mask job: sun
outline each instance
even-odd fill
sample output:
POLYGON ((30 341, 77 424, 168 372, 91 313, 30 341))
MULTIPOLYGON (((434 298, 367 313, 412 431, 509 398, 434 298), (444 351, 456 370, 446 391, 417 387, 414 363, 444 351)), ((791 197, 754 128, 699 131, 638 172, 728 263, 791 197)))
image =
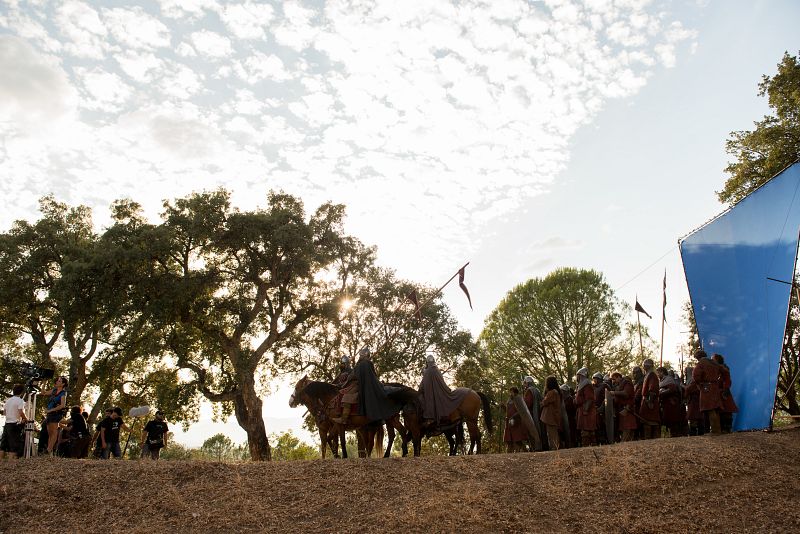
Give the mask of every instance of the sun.
POLYGON ((355 300, 348 298, 344 298, 341 302, 340 307, 343 312, 348 312, 355 304, 355 300))

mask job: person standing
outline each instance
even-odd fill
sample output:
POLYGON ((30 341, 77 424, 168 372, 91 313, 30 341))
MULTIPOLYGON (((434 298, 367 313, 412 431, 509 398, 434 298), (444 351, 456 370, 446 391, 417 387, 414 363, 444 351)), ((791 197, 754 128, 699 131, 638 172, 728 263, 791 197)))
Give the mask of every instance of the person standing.
POLYGON ((129 430, 122 418, 122 410, 118 407, 113 407, 110 418, 104 419, 100 426, 100 436, 102 448, 102 458, 107 460, 111 454, 116 458, 121 458, 120 435, 120 430, 129 430))
POLYGON ((535 385, 534 380, 532 376, 526 376, 523 381, 524 392, 523 399, 532 417, 535 429, 541 441, 544 441, 545 436, 543 435, 540 419, 541 402, 543 397, 540 391, 535 385))
POLYGON ((588 377, 588 369, 583 368, 578 371, 576 378, 577 384, 574 403, 576 408, 576 428, 580 433, 581 445, 583 447, 597 444, 596 443, 595 433, 597 428, 597 412, 595 402, 595 391, 588 377))
POLYGON ((662 413, 661 421, 667 428, 671 437, 675 437, 682 436, 686 421, 686 415, 679 386, 677 380, 672 376, 668 372, 665 367, 660 367, 655 371, 660 379, 659 386, 659 403, 661 407, 662 413))
POLYGON ((546 427, 546 432, 550 451, 558 450, 560 445, 559 436, 559 431, 561 430, 563 417, 561 412, 562 400, 562 395, 557 380, 554 376, 547 376, 545 383, 545 393, 542 405, 540 420, 546 427))
POLYGON ((4 410, 6 421, 3 430, 2 440, 0 443, 0 459, 6 456, 10 459, 14 459, 24 454, 24 426, 27 421, 25 413, 25 403, 22 397, 24 392, 24 386, 21 384, 15 384, 12 388, 12 396, 7 399, 4 405, 4 410))
POLYGON ((520 452, 524 450, 523 442, 528 438, 527 434, 517 410, 513 399, 520 393, 517 387, 510 387, 509 392, 510 396, 506 405, 506 411, 504 441, 506 444, 506 449, 508 453, 520 452))
POLYGON ((54 389, 50 392, 46 410, 46 418, 48 438, 47 454, 52 454, 59 435, 59 423, 65 415, 67 394, 68 381, 65 377, 61 376, 56 380, 54 389))
POLYGON ((112 409, 106 409, 104 417, 101 421, 96 424, 95 428, 95 432, 92 439, 94 446, 93 456, 96 458, 101 458, 103 450, 102 443, 100 438, 102 425, 106 420, 111 418, 111 415, 113 411, 112 409))
POLYGON ((730 390, 732 384, 730 370, 724 361, 724 357, 720 354, 715 354, 711 357, 720 367, 720 376, 719 385, 721 401, 720 414, 720 425, 722 433, 730 433, 732 429, 732 424, 733 414, 738 412, 738 408, 734 400, 730 390))
POLYGON ((611 389, 606 383, 601 372, 597 372, 592 377, 592 385, 594 396, 594 401, 596 413, 596 422, 595 439, 598 444, 607 443, 612 443, 606 435, 605 412, 605 392, 611 389))
POLYGON ((684 388, 684 395, 686 399, 688 427, 688 435, 693 436, 704 435, 706 430, 704 418, 700 408, 700 396, 699 389, 693 386, 693 367, 690 366, 685 368, 685 375, 687 380, 687 384, 684 388))
POLYGON ((661 424, 660 419, 659 392, 659 379, 654 370, 654 363, 652 359, 647 358, 641 363, 645 374, 642 382, 641 395, 641 400, 638 406, 638 412, 642 425, 642 439, 651 439, 660 437, 660 428, 661 424))
POLYGON ((155 418, 147 423, 142 432, 142 437, 141 441, 142 445, 141 458, 148 458, 158 461, 161 449, 167 446, 167 441, 169 428, 164 419, 163 411, 159 410, 155 412, 155 418))
POLYGON ((615 372, 610 376, 615 387, 610 393, 614 398, 615 409, 617 409, 617 427, 621 433, 621 442, 633 441, 634 433, 637 428, 637 421, 634 413, 635 395, 634 385, 629 378, 625 377, 619 372, 615 372))
POLYGON ((688 389, 699 391, 699 398, 700 410, 708 419, 712 434, 718 435, 721 433, 720 416, 720 409, 722 405, 720 389, 721 366, 708 358, 705 351, 700 350, 695 353, 695 357, 697 361, 692 374, 693 380, 688 389))

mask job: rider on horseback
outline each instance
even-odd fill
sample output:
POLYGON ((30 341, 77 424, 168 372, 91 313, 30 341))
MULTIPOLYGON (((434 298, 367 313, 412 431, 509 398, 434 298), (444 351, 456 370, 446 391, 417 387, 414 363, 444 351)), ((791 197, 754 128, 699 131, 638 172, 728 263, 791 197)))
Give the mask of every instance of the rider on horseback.
MULTIPOLYGON (((354 405, 359 403, 359 383, 357 378, 350 365, 348 356, 343 356, 340 366, 340 375, 335 379, 334 384, 339 387, 342 397, 342 412, 341 417, 331 419, 335 422, 346 425, 350 414, 354 405)), ((362 352, 368 349, 364 348, 362 352)))

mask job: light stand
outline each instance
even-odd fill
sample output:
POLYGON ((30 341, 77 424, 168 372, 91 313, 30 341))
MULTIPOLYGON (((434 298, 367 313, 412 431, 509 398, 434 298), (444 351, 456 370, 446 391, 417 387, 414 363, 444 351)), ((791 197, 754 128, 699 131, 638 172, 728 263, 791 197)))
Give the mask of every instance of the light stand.
POLYGON ((24 458, 30 458, 37 455, 37 448, 34 442, 36 407, 36 403, 38 391, 38 387, 30 381, 26 384, 25 407, 25 413, 27 421, 25 425, 24 458))

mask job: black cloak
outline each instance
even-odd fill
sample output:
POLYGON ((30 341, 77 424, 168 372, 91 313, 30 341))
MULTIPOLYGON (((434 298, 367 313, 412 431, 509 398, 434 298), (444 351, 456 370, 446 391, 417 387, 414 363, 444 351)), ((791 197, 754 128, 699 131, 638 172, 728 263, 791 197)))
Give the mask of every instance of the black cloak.
POLYGON ((365 415, 369 422, 384 420, 399 412, 402 407, 400 404, 390 399, 377 377, 373 362, 362 358, 356 365, 353 372, 359 383, 359 394, 360 404, 365 415))

